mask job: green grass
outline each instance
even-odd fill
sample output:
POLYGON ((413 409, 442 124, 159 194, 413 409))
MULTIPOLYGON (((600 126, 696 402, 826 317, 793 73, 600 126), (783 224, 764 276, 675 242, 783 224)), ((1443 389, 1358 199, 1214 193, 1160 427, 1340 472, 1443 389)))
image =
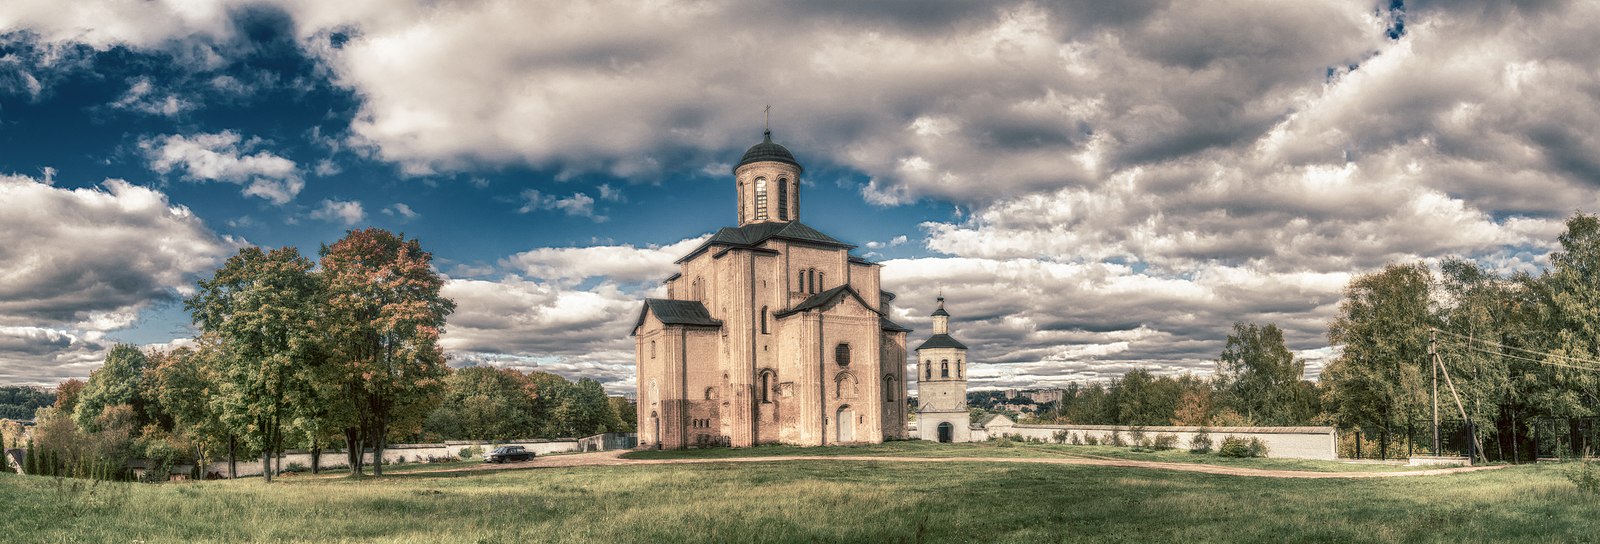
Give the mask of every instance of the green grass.
POLYGON ((286 479, 269 485, 252 480, 155 485, 90 483, 0 474, 0 532, 6 542, 718 542, 1399 542, 1592 541, 1600 528, 1600 499, 1579 493, 1564 475, 1571 467, 1541 465, 1436 477, 1347 480, 1292 480, 1237 477, 1128 468, 962 462, 914 464, 822 460, 766 464, 714 464, 563 468, 439 474, 401 473, 381 478, 286 479))
POLYGON ((1372 472, 1418 470, 1418 467, 1293 459, 1251 458, 1229 458, 1214 454, 1196 454, 1183 450, 1171 450, 1142 452, 1123 447, 1053 444, 1003 441, 947 444, 916 440, 852 446, 808 447, 772 445, 746 448, 714 448, 704 449, 630 452, 624 456, 631 459, 705 459, 774 456, 882 456, 905 457, 997 457, 1020 458, 1045 457, 1094 457, 1163 462, 1187 463, 1276 470, 1296 470, 1326 472, 1372 472))

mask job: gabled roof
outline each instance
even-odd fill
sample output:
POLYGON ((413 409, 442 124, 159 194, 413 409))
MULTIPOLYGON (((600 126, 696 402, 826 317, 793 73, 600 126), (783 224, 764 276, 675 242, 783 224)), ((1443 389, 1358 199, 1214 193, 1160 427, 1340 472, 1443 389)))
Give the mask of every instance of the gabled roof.
POLYGON ((989 413, 979 418, 975 423, 976 426, 982 428, 998 423, 999 426, 1011 426, 1015 423, 1003 414, 995 413, 989 413))
POLYGON ((646 299, 634 328, 635 332, 644 322, 647 313, 653 313, 664 325, 675 325, 717 327, 722 326, 722 321, 712 318, 703 304, 698 301, 694 301, 659 299, 646 299))
POLYGON ((701 246, 675 262, 681 263, 714 246, 755 247, 770 239, 776 238, 852 250, 856 246, 840 241, 798 221, 787 222, 760 222, 748 224, 741 227, 725 227, 719 230, 701 246))
POLYGON ((864 307, 882 317, 881 313, 870 305, 852 288, 846 284, 812 295, 795 306, 775 313, 774 316, 779 318, 820 307, 834 299, 847 294, 855 299, 864 307))
POLYGON ((931 348, 956 348, 965 350, 968 347, 946 334, 935 334, 922 344, 914 349, 919 350, 931 348))

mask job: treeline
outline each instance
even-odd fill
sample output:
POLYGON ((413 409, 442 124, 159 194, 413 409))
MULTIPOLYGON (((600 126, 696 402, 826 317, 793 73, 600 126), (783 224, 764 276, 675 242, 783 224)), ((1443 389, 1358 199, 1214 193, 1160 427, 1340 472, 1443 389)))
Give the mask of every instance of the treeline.
MULTIPOLYGON (((1187 374, 1176 376, 1156 376, 1147 370, 1137 369, 1107 383, 1082 384, 1074 382, 1067 385, 1059 402, 1046 403, 1036 416, 1025 418, 1028 422, 1153 426, 1292 426, 1313 424, 1319 420, 1320 400, 1316 383, 1303 379, 1305 362, 1294 357, 1286 346, 1281 330, 1276 325, 1234 324, 1218 362, 1217 373, 1208 379, 1187 374)), ((1022 397, 1005 401, 1000 393, 1001 402, 1028 401, 1022 397)))
POLYGON ((1468 260, 1444 260, 1436 273, 1424 264, 1396 264, 1352 280, 1329 332, 1330 341, 1344 347, 1341 355, 1321 374, 1325 408, 1331 421, 1343 427, 1376 428, 1384 455, 1404 430, 1426 425, 1432 419, 1433 342, 1446 375, 1438 377, 1440 417, 1470 422, 1473 442, 1488 457, 1515 461, 1528 460, 1536 451, 1534 421, 1559 420, 1559 433, 1547 429, 1539 439, 1570 454, 1583 454, 1588 442, 1580 420, 1600 416, 1600 219, 1579 213, 1570 218, 1543 272, 1502 274, 1468 260))
POLYGON ((516 370, 485 367, 469 367, 456 370, 446 378, 442 404, 424 420, 422 437, 428 441, 456 439, 467 440, 495 440, 579 437, 609 432, 634 432, 636 424, 636 412, 633 403, 621 397, 608 397, 599 382, 584 377, 575 383, 555 374, 539 371, 524 373, 516 370))
POLYGON ((1060 403, 1043 411, 1037 420, 1086 424, 1163 425, 1329 425, 1370 435, 1366 447, 1385 458, 1400 450, 1424 451, 1431 447, 1435 370, 1438 361, 1438 408, 1444 424, 1465 429, 1457 451, 1477 450, 1485 458, 1514 461, 1531 460, 1538 454, 1587 455, 1600 444, 1600 315, 1600 218, 1579 213, 1569 218, 1546 268, 1537 274, 1523 272, 1503 274, 1472 261, 1448 258, 1434 268, 1425 263, 1391 264, 1380 271, 1356 277, 1345 287, 1344 298, 1327 336, 1341 350, 1314 382, 1299 379, 1305 364, 1292 357, 1275 325, 1236 324, 1220 357, 1215 378, 1156 376, 1138 369, 1106 384, 1069 384, 1060 403))
POLYGON ((24 420, 32 419, 35 411, 39 408, 52 405, 54 401, 54 395, 47 390, 26 386, 0 386, 0 419, 24 420))
MULTIPOLYGON (((259 456, 268 482, 276 470, 271 461, 288 448, 310 449, 313 472, 319 470, 322 450, 340 448, 351 473, 362 473, 366 449, 379 459, 390 440, 519 438, 614 431, 627 426, 596 383, 589 379, 573 384, 552 374, 472 369, 452 373, 437 342, 455 303, 439 295, 443 282, 418 242, 380 229, 350 231, 343 239, 321 248, 316 264, 293 248, 243 248, 208 278, 184 304, 201 332, 194 345, 167 351, 144 352, 128 344, 115 346, 87 382, 72 380, 58 386, 54 406, 37 410, 32 450, 48 473, 93 477, 116 475, 130 457, 149 458, 157 475, 182 459, 204 464, 225 456, 232 466, 241 455, 259 456), (513 425, 490 425, 486 419, 514 413, 513 425)), ((374 475, 382 475, 382 463, 372 466, 374 475)))

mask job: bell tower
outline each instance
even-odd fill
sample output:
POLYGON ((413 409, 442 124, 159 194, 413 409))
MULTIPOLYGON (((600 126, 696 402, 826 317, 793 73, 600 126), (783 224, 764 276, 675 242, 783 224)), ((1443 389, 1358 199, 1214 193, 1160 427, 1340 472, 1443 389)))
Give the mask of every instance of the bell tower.
POLYGON ((797 221, 799 217, 799 198, 800 176, 804 169, 786 148, 772 141, 771 130, 764 132, 764 140, 748 149, 733 170, 738 192, 738 226, 744 226, 756 223, 797 221))
POLYGON ((944 306, 945 300, 942 295, 937 298, 937 308, 933 313, 933 335, 917 348, 918 410, 918 434, 921 439, 945 442, 965 442, 971 439, 970 415, 967 404, 967 347, 949 335, 949 315, 944 306))

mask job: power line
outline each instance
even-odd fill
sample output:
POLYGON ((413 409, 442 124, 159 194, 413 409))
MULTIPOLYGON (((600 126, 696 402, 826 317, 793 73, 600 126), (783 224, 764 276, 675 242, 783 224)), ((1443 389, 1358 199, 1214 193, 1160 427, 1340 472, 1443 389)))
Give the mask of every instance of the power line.
POLYGON ((1507 345, 1494 341, 1435 328, 1431 329, 1449 335, 1475 342, 1483 343, 1502 348, 1525 352, 1531 354, 1563 359, 1574 362, 1595 364, 1600 366, 1600 360, 1590 359, 1570 356, 1507 345))
POLYGON ((1600 367, 1590 367, 1566 364, 1542 360, 1490 350, 1468 344, 1456 344, 1454 347, 1472 350, 1487 354, 1493 355, 1545 365, 1575 369, 1600 372, 1600 367))

